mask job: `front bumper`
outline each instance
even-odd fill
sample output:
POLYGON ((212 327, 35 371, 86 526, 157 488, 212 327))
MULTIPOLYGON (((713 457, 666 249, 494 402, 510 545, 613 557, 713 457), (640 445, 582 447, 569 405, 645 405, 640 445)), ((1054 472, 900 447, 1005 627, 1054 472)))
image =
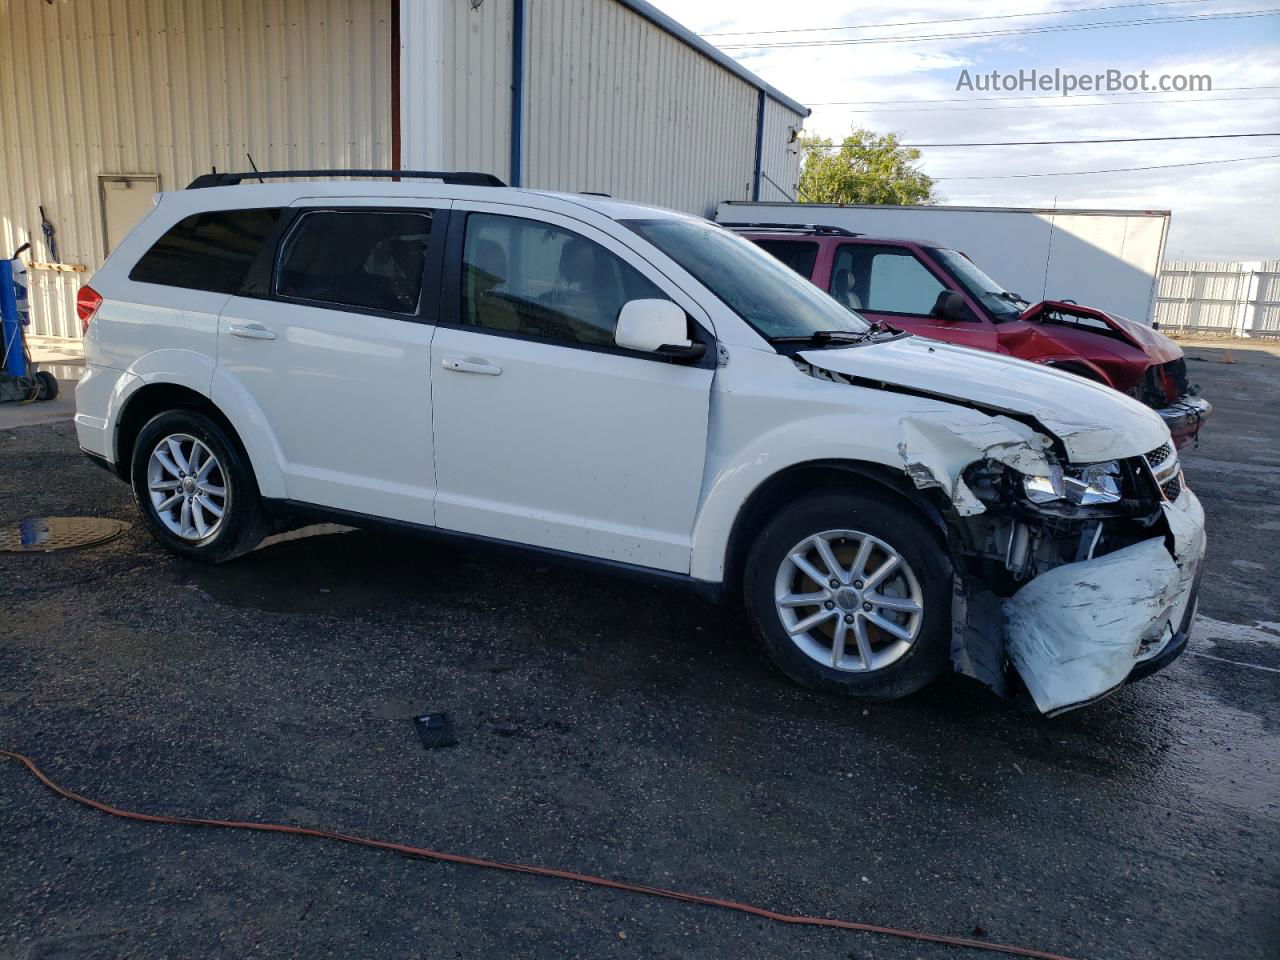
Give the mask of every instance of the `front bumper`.
POLYGON ((1204 513, 1194 493, 1184 489, 1174 503, 1163 503, 1167 532, 1100 557, 1059 566, 1035 578, 1003 602, 1007 653, 1040 711, 1050 716, 1089 703, 1116 690, 1126 682, 1158 671, 1178 656, 1185 647, 1195 609, 1199 574, 1205 547, 1204 513))
POLYGON ((1156 411, 1168 428, 1178 448, 1196 439, 1203 422, 1214 412, 1211 403, 1201 398, 1185 398, 1177 401, 1169 406, 1156 411))

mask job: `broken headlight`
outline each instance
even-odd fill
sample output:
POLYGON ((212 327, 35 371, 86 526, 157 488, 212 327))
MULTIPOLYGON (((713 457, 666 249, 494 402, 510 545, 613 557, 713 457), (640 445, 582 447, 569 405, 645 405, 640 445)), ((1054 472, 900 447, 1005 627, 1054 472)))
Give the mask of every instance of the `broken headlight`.
POLYGON ((1047 475, 1024 476, 1023 489, 1028 500, 1039 505, 1063 501, 1078 506, 1092 506, 1118 503, 1122 498, 1122 475, 1120 462, 1114 461, 1084 466, 1063 468, 1054 464, 1047 475))

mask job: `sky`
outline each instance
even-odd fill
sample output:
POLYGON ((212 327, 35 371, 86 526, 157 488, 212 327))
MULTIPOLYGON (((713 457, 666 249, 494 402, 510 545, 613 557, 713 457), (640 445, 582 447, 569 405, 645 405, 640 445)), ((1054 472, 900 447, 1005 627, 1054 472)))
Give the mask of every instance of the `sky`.
MULTIPOLYGON (((863 0, 857 5, 807 0, 657 0, 665 12, 721 48, 774 87, 813 109, 804 129, 838 140, 856 126, 899 133, 906 143, 1091 139, 1280 131, 1280 0, 1180 0, 1138 4, 1130 0, 863 0), (1129 73, 1210 75, 1212 93, 1156 93, 1121 96, 1039 94, 1039 100, 995 99, 1032 93, 957 91, 960 75, 1032 69, 1090 74, 1113 69, 1129 73), (953 36, 929 41, 751 49, 732 45, 943 35, 953 36), (1135 26, 979 37, 953 35, 1136 20, 1135 26), (1184 22, 1177 18, 1271 11, 1276 15, 1184 22), (761 34, 770 31, 857 26, 837 31, 761 34), (943 24, 937 20, 994 16, 998 18, 943 24), (964 98, 951 104, 917 101, 964 98), (888 26, 922 20, 922 25, 888 26)), ((920 167, 935 179, 944 204, 1172 210, 1167 259, 1230 260, 1280 259, 1280 157, 1250 162, 1080 176, 986 179, 950 178, 1137 167, 1280 154, 1280 136, 1259 138, 1081 145, 924 149, 920 167)))

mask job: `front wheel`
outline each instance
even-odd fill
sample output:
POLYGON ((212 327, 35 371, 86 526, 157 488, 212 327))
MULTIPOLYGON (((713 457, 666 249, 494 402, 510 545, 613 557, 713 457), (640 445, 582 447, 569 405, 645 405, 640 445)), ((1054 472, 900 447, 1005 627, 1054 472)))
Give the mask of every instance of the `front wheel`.
POLYGON ((949 661, 950 609, 950 566, 937 534, 907 506, 890 497, 837 493, 815 497, 786 507, 761 531, 748 556, 744 581, 744 596, 749 617, 770 658, 785 674, 806 687, 874 701, 899 698, 921 688, 945 670, 949 661))
POLYGON ((164 412, 151 419, 141 430, 134 445, 131 476, 135 501, 148 529, 163 546, 180 555, 208 562, 222 562, 252 550, 267 532, 267 521, 251 467, 241 449, 217 422, 198 410, 183 409, 164 412))

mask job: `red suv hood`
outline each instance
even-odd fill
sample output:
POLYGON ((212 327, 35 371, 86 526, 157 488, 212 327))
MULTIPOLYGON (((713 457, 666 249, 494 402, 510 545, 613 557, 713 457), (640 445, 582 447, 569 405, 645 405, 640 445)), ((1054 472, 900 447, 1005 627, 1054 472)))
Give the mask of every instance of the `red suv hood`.
MULTIPOLYGON (((1179 346, 1159 331, 1128 319, 1093 308, 1057 301, 1043 301, 1032 306, 1022 313, 1019 320, 1043 324, 1042 315, 1048 311, 1078 317, 1085 321, 1092 320, 1103 322, 1120 339, 1143 352, 1153 363, 1162 364, 1181 358, 1183 354, 1179 346)), ((1081 332, 1105 336, 1101 331, 1093 330, 1086 324, 1068 324, 1068 328, 1081 332)))

